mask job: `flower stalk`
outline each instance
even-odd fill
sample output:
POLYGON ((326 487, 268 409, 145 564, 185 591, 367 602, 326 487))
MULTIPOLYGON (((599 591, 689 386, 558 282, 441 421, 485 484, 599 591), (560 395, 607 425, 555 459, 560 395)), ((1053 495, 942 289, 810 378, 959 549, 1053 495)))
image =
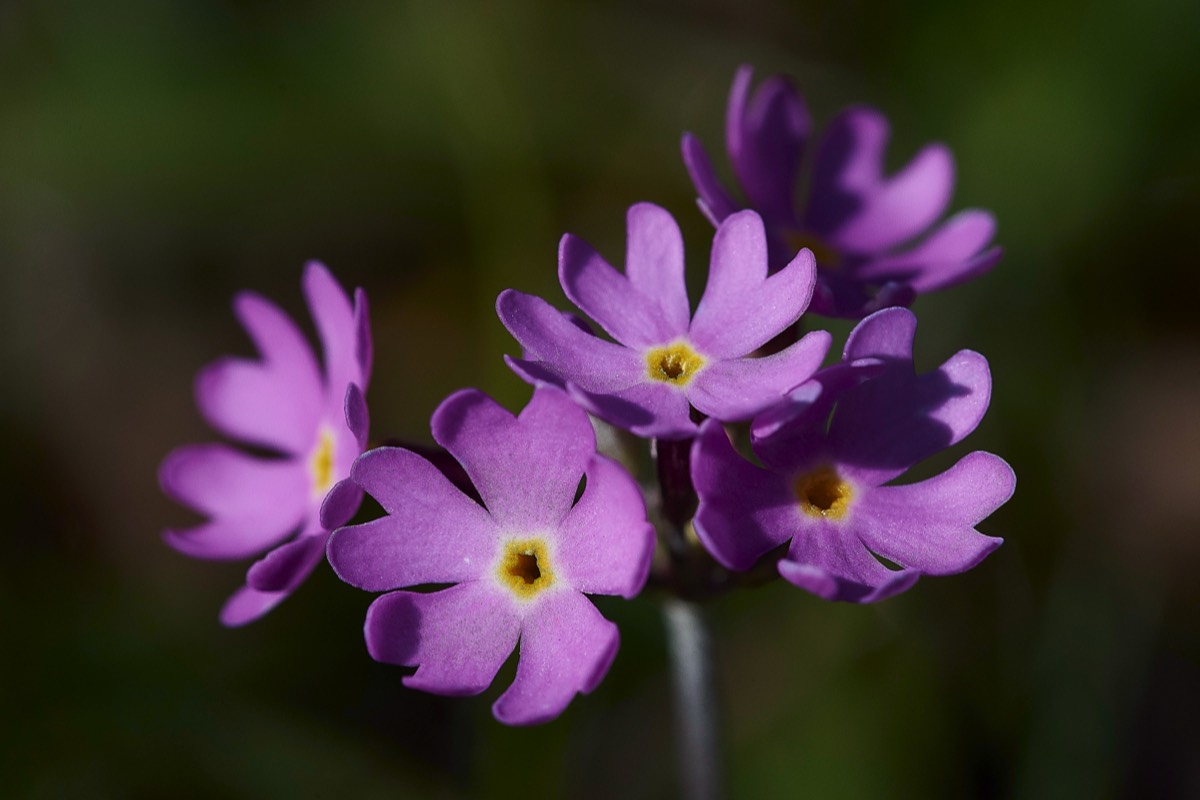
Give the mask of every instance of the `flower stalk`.
POLYGON ((677 762, 683 797, 689 800, 716 800, 723 796, 723 779, 718 736, 718 716, 711 642, 702 611, 696 602, 670 597, 664 604, 663 609, 671 671, 676 728, 677 762))

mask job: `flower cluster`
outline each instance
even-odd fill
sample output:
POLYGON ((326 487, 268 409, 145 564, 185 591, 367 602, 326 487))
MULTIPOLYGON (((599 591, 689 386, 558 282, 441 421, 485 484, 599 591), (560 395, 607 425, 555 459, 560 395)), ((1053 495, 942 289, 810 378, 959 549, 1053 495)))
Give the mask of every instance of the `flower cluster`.
POLYGON ((364 293, 350 299, 320 264, 309 264, 302 283, 324 352, 323 369, 293 322, 260 296, 239 294, 234 309, 261 353, 261 360, 225 359, 200 372, 196 402, 213 427, 235 439, 277 452, 266 459, 221 444, 184 446, 166 457, 159 476, 166 493, 210 518, 192 529, 166 532, 167 543, 190 556, 233 559, 263 554, 220 614, 226 625, 240 625, 266 614, 326 558, 342 581, 379 595, 366 615, 366 649, 378 661, 416 668, 402 679, 407 686, 445 695, 480 694, 515 648, 520 652, 515 681, 493 704, 495 718, 510 724, 536 724, 559 716, 576 694, 594 690, 616 657, 619 635, 586 595, 636 596, 649 583, 691 598, 727 590, 774 552, 773 574, 823 599, 869 604, 909 589, 921 575, 950 575, 973 567, 1002 542, 974 528, 1011 496, 1016 478, 1004 460, 973 451, 936 477, 907 484, 900 479, 912 465, 962 440, 981 422, 989 402, 992 376, 983 356, 960 350, 932 373, 917 373, 911 356, 917 317, 905 307, 918 295, 980 275, 999 259, 989 213, 965 210, 926 233, 948 203, 954 172, 948 150, 933 144, 891 179, 881 174, 887 123, 877 111, 855 107, 836 117, 818 148, 802 213, 793 197, 810 124, 804 102, 782 77, 770 78, 751 96, 751 71, 743 67, 735 78, 728 109, 726 146, 749 203, 742 207, 721 187, 698 140, 684 136, 684 161, 715 229, 705 291, 693 309, 686 292, 683 236, 670 212, 645 202, 628 209, 625 266, 619 271, 579 237, 564 235, 559 250, 558 274, 565 294, 600 330, 532 295, 508 289, 497 300, 497 314, 523 350, 508 364, 535 389, 528 405, 516 416, 476 389, 463 389, 441 402, 430 423, 439 450, 367 446, 366 386, 372 362, 364 293), (652 443, 658 490, 597 449, 596 427, 606 424, 652 443), (818 329, 796 339, 795 327, 810 313, 859 319, 837 363, 823 367, 833 337, 818 329), (385 516, 349 526, 365 491, 380 503, 385 516), (745 440, 757 463, 734 445, 745 440))

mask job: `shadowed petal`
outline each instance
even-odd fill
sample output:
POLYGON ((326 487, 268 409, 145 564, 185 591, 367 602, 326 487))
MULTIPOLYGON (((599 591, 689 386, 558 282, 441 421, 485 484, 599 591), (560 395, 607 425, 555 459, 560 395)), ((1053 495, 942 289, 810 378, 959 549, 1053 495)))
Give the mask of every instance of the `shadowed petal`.
POLYGON ((681 147, 684 164, 697 192, 702 208, 715 226, 733 213, 741 208, 732 198, 719 181, 713 168, 709 156, 698 139, 690 133, 685 133, 682 139, 681 147))
POLYGON ((220 622, 227 627, 239 627, 253 622, 262 617, 290 595, 290 590, 269 592, 260 591, 244 585, 228 599, 220 611, 219 618, 220 622))
POLYGON ((891 480, 919 461, 956 443, 974 430, 985 414, 990 398, 991 380, 986 358, 972 351, 963 350, 951 357, 936 371, 915 377, 903 366, 898 366, 846 392, 839 400, 827 436, 834 458, 861 483, 877 486, 891 480))
POLYGON ((208 522, 188 530, 164 532, 167 543, 186 554, 208 558, 239 558, 255 554, 276 543, 295 530, 313 507, 311 480, 305 464, 288 460, 266 460, 250 456, 224 444, 182 446, 169 454, 160 467, 159 478, 164 492, 173 499, 213 518, 208 522))
POLYGON ((856 267, 849 265, 837 272, 818 271, 818 280, 808 311, 813 314, 844 319, 858 320, 882 309, 897 306, 910 306, 916 297, 916 292, 909 284, 886 281, 877 286, 856 276, 856 267))
POLYGON ((855 107, 843 111, 833 120, 818 150, 813 170, 812 190, 805 225, 830 243, 853 253, 873 253, 901 243, 922 232, 943 213, 952 193, 954 178, 953 158, 947 148, 938 144, 926 146, 903 168, 890 178, 883 175, 884 153, 889 136, 887 119, 873 108, 855 107))
POLYGON ((357 511, 361 503, 363 495, 362 489, 350 479, 346 478, 336 483, 327 493, 320 510, 320 524, 326 531, 330 531, 347 523, 357 511))
POLYGON ((362 390, 357 384, 352 383, 347 386, 344 399, 344 414, 347 426, 359 447, 364 449, 367 442, 369 429, 369 413, 362 390))
POLYGON ((862 603, 870 603, 885 599, 908 589, 915 583, 921 573, 915 570, 892 571, 875 559, 863 544, 846 529, 831 522, 806 522, 802 531, 795 536, 786 558, 780 561, 778 567, 781 576, 790 582, 826 600, 862 603))
POLYGON ((834 405, 845 391, 873 375, 878 374, 879 367, 873 365, 866 367, 851 366, 843 363, 820 369, 812 379, 791 391, 784 401, 755 416, 751 425, 751 441, 753 453, 770 469, 790 473, 827 459, 826 428, 834 405))
POLYGON ((589 693, 600 683, 615 657, 619 642, 617 627, 603 617, 587 598, 576 592, 565 590, 552 593, 541 599, 525 619, 520 639, 520 657, 514 682, 493 705, 493 713, 499 721, 512 725, 529 725, 544 722, 559 716, 577 693, 589 693))
POLYGON ((696 532, 707 550, 724 566, 737 570, 749 570, 762 555, 791 538, 797 531, 801 513, 796 496, 785 477, 756 467, 735 452, 722 426, 714 420, 707 420, 702 426, 691 453, 691 475, 700 502, 693 522, 696 532))
POLYGON ((208 422, 222 433, 246 442, 264 445, 292 454, 303 454, 312 444, 314 431, 322 409, 322 382, 311 349, 293 322, 273 303, 253 293, 241 293, 234 300, 234 310, 261 354, 262 361, 226 357, 213 363, 198 374, 195 386, 196 403, 208 422))
POLYGON ((857 268, 856 274, 869 281, 893 280, 909 283, 919 292, 925 293, 958 284, 985 272, 997 263, 1001 255, 1000 248, 985 249, 994 236, 996 224, 993 215, 983 210, 969 209, 960 212, 949 218, 919 243, 903 250, 874 258, 857 268))
POLYGON ((533 530, 557 527, 572 504, 576 488, 595 449, 595 433, 587 416, 562 390, 549 386, 535 388, 532 400, 517 417, 477 390, 461 390, 443 401, 434 414, 431 425, 434 439, 462 464, 497 523, 507 528, 533 530))
POLYGON ((941 575, 958 573, 973 567, 1002 543, 1002 539, 981 535, 973 528, 1011 498, 1015 485, 1015 475, 1007 463, 990 453, 973 452, 936 477, 915 484, 879 487, 868 494, 856 509, 854 524, 856 531, 867 546, 888 559, 926 574, 941 575))
POLYGON ((751 203, 771 224, 795 227, 797 220, 794 197, 803 149, 811 127, 811 119, 803 100, 783 76, 771 76, 756 90, 747 107, 745 101, 752 70, 744 66, 738 70, 729 102, 727 124, 729 153, 737 176, 751 203))
POLYGON ((887 308, 872 314, 861 321, 850 334, 845 345, 843 357, 846 363, 863 359, 873 359, 883 361, 911 362, 917 321, 915 314, 905 308, 887 308))
POLYGON ((323 530, 313 533, 307 533, 274 549, 252 566, 247 573, 247 585, 254 589, 264 592, 290 591, 300 584, 324 557, 327 534, 323 530))
POLYGON ((686 438, 695 435, 696 425, 691 419, 689 402, 686 393, 666 384, 648 381, 609 393, 591 392, 576 386, 567 387, 571 397, 591 413, 640 437, 671 439, 686 438))
POLYGON ((811 378, 823 361, 831 342, 830 333, 815 330, 780 352, 761 358, 745 358, 720 361, 710 364, 698 374, 688 389, 689 401, 700 411, 723 422, 744 420, 778 402, 791 390, 811 378))
POLYGON ((422 584, 476 579, 486 572, 495 558, 499 532, 495 521, 487 511, 461 493, 434 465, 417 455, 401 448, 378 448, 362 455, 355 464, 351 478, 382 505, 389 515, 361 525, 340 528, 330 537, 327 557, 339 577, 346 582, 371 592, 422 584))
POLYGON ((644 376, 644 368, 634 366, 638 373, 627 378, 633 382, 607 389, 601 387, 593 391, 563 379, 543 362, 527 361, 506 357, 506 361, 518 376, 536 386, 554 386, 566 390, 574 401, 588 412, 614 425, 646 438, 684 438, 695 434, 695 425, 690 418, 690 407, 685 393, 665 384, 647 380, 644 376))
POLYGON ((425 594, 399 591, 384 595, 374 601, 368 610, 364 632, 369 654, 378 661, 405 666, 418 666, 416 673, 402 679, 406 686, 438 694, 456 696, 477 694, 488 687, 516 644, 522 625, 511 600, 488 580, 461 584, 441 591, 425 594))
POLYGON ((352 383, 347 387, 345 401, 346 430, 338 430, 335 457, 335 476, 346 476, 335 484, 327 493, 321 506, 320 517, 322 527, 329 531, 346 524, 358 510, 362 497, 362 489, 348 478, 354 462, 366 447, 369 427, 369 414, 362 392, 358 386, 352 383))
POLYGON ((615 595, 631 598, 640 592, 647 578, 654 549, 654 531, 646 519, 646 509, 640 488, 620 465, 608 458, 596 455, 588 467, 585 490, 579 501, 569 512, 559 528, 555 550, 560 572, 572 588, 581 592, 615 595))
POLYGON ((792 390, 784 400, 755 416, 750 427, 752 451, 770 469, 783 472, 791 472, 807 462, 814 453, 820 455, 824 447, 825 422, 828 418, 835 398, 830 398, 824 386, 824 373, 840 366, 836 365, 816 373, 816 377, 792 390))
POLYGON ((767 241, 761 218, 754 211, 741 211, 722 222, 714 238, 708 281, 692 322, 689 336, 705 354, 717 358, 734 358, 746 355, 772 338, 797 320, 807 307, 815 282, 815 261, 810 251, 802 249, 787 266, 768 277, 767 241))

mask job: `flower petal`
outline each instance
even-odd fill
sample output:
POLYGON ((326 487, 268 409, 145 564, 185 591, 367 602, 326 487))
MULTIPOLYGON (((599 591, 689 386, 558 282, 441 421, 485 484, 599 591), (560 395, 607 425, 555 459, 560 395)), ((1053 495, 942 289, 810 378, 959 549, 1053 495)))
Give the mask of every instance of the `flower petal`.
POLYGON ((359 508, 362 497, 362 489, 348 478, 354 462, 366 448, 369 428, 369 413, 361 390, 357 384, 352 383, 347 386, 344 404, 344 427, 335 428, 334 466, 333 478, 340 479, 327 493, 321 506, 320 517, 322 527, 329 531, 347 523, 359 508))
POLYGON ((219 618, 220 622, 227 627, 239 627, 255 621, 262 617, 290 595, 290 591, 263 592, 244 585, 228 599, 220 611, 219 618))
POLYGON ((355 356, 362 379, 360 385, 364 392, 368 386, 373 364, 373 342, 370 331, 370 317, 366 293, 362 288, 356 288, 354 295, 354 311, 356 326, 356 339, 355 356))
POLYGON ((510 599, 488 581, 466 583, 428 594, 399 591, 380 596, 368 609, 364 632, 369 653, 376 661, 418 668, 415 674, 402 678, 405 686, 443 695, 474 695, 486 689, 517 643, 521 623, 510 599))
POLYGON ((252 565, 247 574, 247 584, 250 588, 263 592, 286 592, 294 590, 324 558, 327 533, 322 530, 314 533, 307 533, 270 551, 266 556, 252 565))
POLYGON ((691 475, 699 500, 694 526, 699 539, 716 560, 730 569, 747 570, 765 553, 785 542, 797 532, 801 513, 796 496, 783 476, 756 467, 735 452, 722 426, 714 420, 706 420, 691 452, 691 475))
POLYGON ((361 504, 363 493, 362 489, 350 479, 346 478, 338 482, 330 489, 321 505, 320 514, 320 524, 326 531, 330 531, 347 523, 357 511, 361 504))
POLYGON ((876 312, 862 320, 849 334, 844 350, 843 361, 850 362, 867 359, 885 362, 898 361, 911 363, 913 359, 913 346, 917 322, 915 314, 904 308, 888 308, 876 312))
POLYGON ((796 470, 816 452, 824 448, 825 425, 834 402, 825 386, 825 374, 830 371, 846 372, 839 364, 820 371, 810 380, 792 390, 784 400, 755 416, 750 427, 752 451, 768 468, 776 471, 789 472, 796 470))
POLYGON ((616 426, 627 430, 642 438, 680 439, 694 436, 697 425, 691 420, 691 410, 687 395, 682 391, 667 384, 647 381, 621 390, 608 393, 591 392, 575 386, 568 386, 568 392, 575 401, 589 412, 616 426))
POLYGON ((754 211, 741 211, 727 218, 718 229, 714 239, 707 286, 694 315, 690 331, 690 338, 706 356, 723 359, 744 356, 765 343, 797 320, 808 306, 815 282, 815 263, 811 250, 801 250, 787 266, 768 277, 767 239, 761 218, 754 211))
POLYGON ((675 221, 665 210, 647 203, 632 206, 628 213, 627 274, 621 274, 581 239, 569 234, 563 237, 559 251, 559 278, 567 297, 619 342, 629 347, 642 348, 671 341, 687 332, 690 313, 684 281, 682 238, 675 221))
POLYGON ((524 620, 520 643, 520 657, 514 682, 493 705, 493 713, 499 721, 512 725, 529 725, 548 721, 560 715, 577 693, 589 693, 600 683, 615 657, 619 644, 619 636, 616 625, 604 618, 589 600, 577 592, 563 590, 545 596, 524 620))
POLYGON ((939 144, 926 146, 906 166, 889 178, 883 175, 884 152, 889 136, 889 126, 885 117, 874 108, 854 107, 841 112, 832 122, 818 150, 813 170, 811 198, 807 209, 806 226, 830 244, 853 253, 874 253, 901 243, 922 232, 942 214, 950 200, 954 181, 953 159, 948 149, 939 144))
POLYGON ((783 76, 771 76, 757 89, 747 108, 746 99, 752 69, 744 65, 737 72, 729 101, 727 121, 728 150, 735 172, 753 207, 774 226, 796 226, 798 221, 794 199, 802 154, 811 126, 811 119, 804 101, 783 76))
POLYGON ((646 366, 640 354, 633 350, 599 338, 583 330, 543 299, 513 290, 506 290, 497 298, 497 310, 501 321, 525 351, 525 360, 538 361, 564 381, 573 383, 589 391, 607 392, 623 389, 646 379, 646 366))
POLYGON ((949 218, 920 242, 906 249, 871 259, 856 269, 856 274, 865 280, 876 282, 884 280, 900 281, 912 285, 916 291, 924 293, 944 288, 964 282, 985 272, 997 263, 1001 255, 1000 248, 986 248, 993 237, 996 225, 993 215, 983 210, 969 209, 960 212, 949 218))
POLYGON ((237 358, 220 359, 198 373, 195 388, 197 405, 208 422, 222 433, 249 443, 260 444, 297 456, 312 447, 323 398, 321 378, 311 349, 291 319, 270 301, 251 293, 241 293, 235 299, 233 308, 263 357, 261 362, 237 358))
POLYGON ((650 203, 637 203, 627 211, 627 244, 625 270, 630 283, 643 295, 655 303, 655 315, 662 320, 661 329, 667 336, 646 344, 657 344, 685 333, 689 325, 691 313, 685 282, 684 244, 680 230, 671 214, 662 208, 650 203))
POLYGON ((305 464, 290 460, 266 460, 250 456, 226 445, 209 444, 184 446, 170 453, 160 466, 159 479, 164 492, 173 499, 214 519, 188 530, 164 532, 167 543, 186 554, 203 558, 234 559, 253 555, 278 542, 296 529, 314 508, 310 480, 305 464))
POLYGON ((382 505, 389 515, 363 524, 335 530, 328 543, 328 558, 341 580, 368 591, 380 591, 421 584, 454 582, 475 579, 485 574, 495 560, 500 532, 488 511, 462 494, 434 465, 417 455, 401 448, 379 448, 361 455, 352 471, 352 479, 382 505))
POLYGON ((690 133, 685 133, 682 139, 681 148, 685 167, 699 196, 701 206, 715 226, 727 217, 742 207, 727 192, 717 177, 709 156, 698 139, 690 133))
POLYGON ((891 480, 919 461, 960 441, 973 430, 983 418, 990 400, 991 380, 986 358, 972 351, 963 350, 951 357, 936 371, 917 376, 910 373, 908 365, 896 365, 882 374, 847 391, 840 397, 829 428, 828 439, 834 458, 861 483, 876 486, 891 480))
POLYGON ((778 569, 784 579, 826 600, 862 603, 875 602, 905 591, 915 583, 921 573, 915 570, 890 570, 872 556, 865 546, 845 527, 829 521, 804 523, 804 529, 794 537, 787 557, 779 562, 778 569))
POLYGON ((537 387, 527 407, 516 417, 478 390, 461 390, 443 401, 434 414, 431 425, 434 439, 463 465, 495 521, 504 528, 530 531, 556 528, 570 508, 583 473, 595 451, 595 434, 587 415, 562 391, 553 387, 537 387))
POLYGON ((1002 539, 981 535, 973 528, 1013 496, 1016 475, 1005 461, 989 453, 976 451, 966 456, 948 470, 930 479, 914 484, 879 487, 868 494, 855 510, 855 528, 864 543, 882 556, 926 574, 938 575, 953 574, 972 568, 1002 543, 1002 539))
POLYGON ((647 521, 645 504, 639 487, 624 469, 613 460, 597 454, 587 468, 585 491, 559 527, 555 549, 558 571, 572 588, 581 592, 615 595, 631 598, 638 594, 646 582, 654 549, 654 530, 647 521))
POLYGON ((750 429, 753 452, 770 470, 793 473, 813 464, 827 460, 826 428, 835 403, 847 389, 878 373, 877 366, 857 367, 843 363, 820 369, 812 379, 790 391, 784 401, 755 416, 750 429))
POLYGON ((327 268, 319 262, 311 261, 306 266, 302 279, 303 290, 323 348, 327 402, 341 412, 344 406, 346 387, 351 383, 363 385, 365 377, 362 373, 358 358, 359 334, 358 321, 348 296, 327 268))
POLYGON ((780 352, 765 357, 732 359, 712 363, 698 373, 688 389, 689 401, 700 411, 719 420, 728 422, 744 420, 780 401, 791 390, 810 379, 821 365, 831 343, 831 335, 825 331, 814 331, 780 352))
POLYGON ((505 357, 506 362, 519 377, 536 386, 552 386, 566 390, 574 401, 589 413, 619 427, 645 438, 684 438, 694 435, 696 425, 690 420, 690 408, 686 395, 674 387, 640 378, 633 385, 609 390, 590 391, 568 382, 554 372, 543 362, 527 361, 505 357))

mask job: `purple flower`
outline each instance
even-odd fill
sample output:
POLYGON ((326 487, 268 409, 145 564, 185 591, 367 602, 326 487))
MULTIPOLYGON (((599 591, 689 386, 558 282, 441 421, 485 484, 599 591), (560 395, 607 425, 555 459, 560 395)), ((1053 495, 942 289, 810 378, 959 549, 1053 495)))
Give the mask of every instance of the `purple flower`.
POLYGON ((616 425, 646 437, 685 438, 696 434, 690 408, 724 421, 747 419, 810 377, 820 365, 831 341, 826 331, 813 332, 781 352, 762 358, 744 357, 796 322, 807 306, 814 282, 813 256, 802 250, 783 268, 768 277, 766 239, 761 219, 752 211, 733 214, 720 225, 714 238, 708 284, 694 315, 690 311, 685 283, 682 236, 669 212, 645 202, 629 208, 627 218, 628 240, 624 275, 612 267, 586 243, 568 233, 560 243, 559 278, 566 295, 615 339, 616 343, 594 336, 583 324, 557 311, 542 299, 508 289, 497 300, 498 316, 524 349, 525 358, 508 362, 527 381, 564 386, 585 409, 616 425))
POLYGON ((159 469, 161 488, 177 501, 207 516, 208 520, 190 529, 165 531, 164 538, 174 548, 193 557, 215 559, 240 559, 270 551, 248 571, 247 584, 229 599, 219 615, 224 625, 239 626, 261 617, 291 593, 323 558, 328 531, 350 519, 360 503, 362 490, 348 482, 339 483, 365 446, 368 423, 364 394, 370 371, 371 347, 365 294, 357 289, 353 304, 324 265, 311 261, 303 274, 303 290, 324 350, 324 373, 304 336, 289 317, 267 299, 246 291, 236 296, 233 309, 261 353, 261 360, 226 357, 206 367, 196 378, 196 398, 199 409, 213 427, 232 438, 277 452, 277 457, 260 457, 224 444, 185 445, 169 454, 159 469))
POLYGON ((706 213, 717 224, 745 206, 761 213, 770 239, 772 268, 783 266, 802 245, 814 251, 819 272, 812 302, 812 312, 828 316, 859 317, 888 305, 908 305, 916 295, 959 284, 992 268, 1002 256, 999 247, 987 248, 996 227, 991 213, 977 209, 963 210, 929 231, 949 204, 954 182, 953 158, 942 144, 927 145, 906 166, 890 177, 884 175, 884 151, 889 135, 888 121, 878 110, 861 106, 848 108, 835 117, 818 148, 808 177, 809 199, 802 209, 795 204, 803 153, 812 123, 803 99, 781 75, 769 78, 750 96, 752 69, 745 65, 736 72, 727 108, 726 146, 735 174, 749 202, 740 205, 722 186, 701 143, 689 133, 682 138, 683 157, 706 213))
POLYGON ((617 463, 596 453, 596 437, 586 414, 558 389, 543 386, 517 417, 477 390, 462 390, 447 398, 432 416, 432 436, 464 467, 484 504, 469 499, 430 462, 403 448, 380 448, 366 453, 355 462, 351 478, 381 503, 388 516, 333 532, 328 548, 329 561, 343 581, 372 592, 426 584, 455 584, 449 588, 428 592, 393 591, 373 601, 364 626, 368 651, 375 660, 418 668, 403 680, 407 686, 443 695, 472 695, 486 689, 519 640, 520 657, 515 680, 492 707, 497 720, 510 724, 535 724, 559 716, 577 692, 591 692, 605 676, 618 648, 618 631, 582 593, 636 596, 646 581, 653 549, 653 533, 638 486, 617 463))
POLYGON ((790 547, 777 568, 785 579, 825 599, 865 603, 882 599, 908 589, 921 574, 944 575, 969 570, 1003 541, 981 535, 973 528, 1010 498, 1016 481, 1012 470, 1003 460, 986 452, 972 452, 939 476, 906 485, 890 484, 914 463, 961 440, 975 428, 984 415, 990 395, 990 376, 985 358, 971 351, 961 350, 931 374, 913 375, 911 350, 917 320, 907 309, 889 308, 867 317, 854 329, 845 347, 844 361, 793 392, 789 402, 758 416, 751 425, 752 450, 767 468, 758 468, 735 453, 721 425, 706 421, 692 451, 692 476, 700 500, 694 524, 701 541, 721 563, 735 570, 747 570, 766 552, 790 540, 790 547), (899 570, 888 569, 879 557, 898 564, 899 570))

